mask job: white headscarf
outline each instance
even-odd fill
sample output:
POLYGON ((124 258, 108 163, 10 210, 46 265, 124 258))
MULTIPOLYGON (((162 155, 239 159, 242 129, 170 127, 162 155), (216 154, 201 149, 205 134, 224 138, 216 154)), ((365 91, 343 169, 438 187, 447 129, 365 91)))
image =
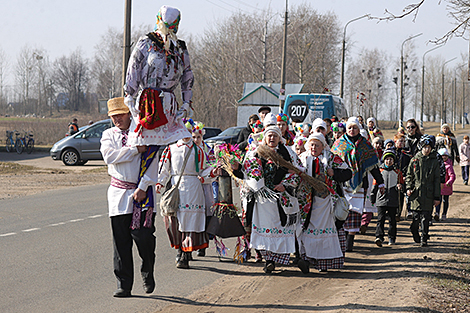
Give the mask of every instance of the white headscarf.
POLYGON ((359 129, 362 129, 362 127, 357 118, 358 117, 351 117, 347 120, 346 124, 346 128, 350 127, 349 126, 349 125, 353 124, 357 125, 359 129))
POLYGON ((327 130, 327 126, 325 120, 324 122, 321 118, 317 118, 313 121, 312 126, 312 132, 316 132, 316 129, 320 127, 325 128, 323 129, 327 130))
POLYGON ((170 48, 171 42, 172 39, 176 45, 178 39, 176 35, 177 30, 177 26, 173 29, 168 28, 167 24, 171 24, 177 21, 179 24, 180 11, 176 8, 165 5, 160 8, 160 9, 157 15, 157 21, 155 27, 155 31, 159 32, 162 35, 164 43, 164 47, 167 52, 170 48))
POLYGON ((267 114, 266 114, 264 119, 263 121, 263 125, 265 128, 271 125, 277 125, 277 120, 276 116, 272 113, 271 112, 267 114))
POLYGON ((280 143, 281 141, 284 145, 285 144, 285 140, 282 136, 282 134, 280 128, 275 125, 270 126, 266 127, 263 133, 263 143, 266 144, 266 140, 268 133, 273 132, 277 134, 280 138, 280 143))
POLYGON ((328 147, 328 145, 324 136, 322 133, 312 133, 308 138, 307 142, 311 143, 309 142, 312 140, 316 140, 320 141, 323 144, 324 148, 328 147))

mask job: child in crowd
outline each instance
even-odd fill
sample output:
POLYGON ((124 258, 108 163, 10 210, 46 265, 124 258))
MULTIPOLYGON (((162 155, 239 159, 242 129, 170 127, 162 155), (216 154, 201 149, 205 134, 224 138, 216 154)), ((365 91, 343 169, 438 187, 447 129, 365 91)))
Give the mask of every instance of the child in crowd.
POLYGON ((380 169, 385 185, 385 192, 383 193, 378 192, 378 186, 376 181, 374 179, 374 186, 371 193, 371 202, 376 204, 378 215, 376 230, 376 237, 375 242, 377 246, 381 247, 384 240, 384 226, 387 215, 389 216, 388 245, 394 245, 396 241, 397 230, 396 223, 396 215, 399 204, 400 205, 398 196, 404 185, 404 181, 402 173, 396 163, 396 155, 394 149, 389 149, 384 151, 382 162, 380 169))
POLYGON ((445 176, 445 183, 441 184, 441 200, 443 207, 442 217, 440 219, 440 204, 436 206, 434 217, 435 221, 439 221, 439 219, 446 220, 446 216, 448 211, 449 203, 449 197, 453 192, 453 184, 456 178, 456 176, 452 165, 452 161, 450 158, 450 153, 446 148, 442 148, 437 151, 442 157, 445 164, 446 175, 445 176))
POLYGON ((469 137, 470 136, 466 135, 463 138, 463 142, 461 143, 459 147, 460 163, 462 174, 462 178, 465 185, 469 184, 468 183, 469 176, 470 158, 470 152, 469 137))
POLYGON ((346 131, 346 124, 342 122, 333 122, 331 126, 331 129, 333 133, 333 141, 335 141, 341 137, 346 131))
POLYGON ((392 139, 388 139, 384 141, 384 149, 387 150, 391 149, 395 149, 395 144, 393 140, 392 139))
POLYGON ((420 139, 417 147, 419 151, 412 159, 408 168, 406 179, 406 188, 408 197, 411 202, 412 222, 410 228, 414 241, 424 247, 428 245, 427 241, 429 237, 429 224, 434 206, 438 206, 440 203, 441 190, 440 179, 440 165, 438 160, 436 154, 431 152, 435 145, 435 141, 428 135, 423 135, 420 139), (421 237, 419 234, 419 228, 421 225, 421 237))
POLYGON ((300 156, 300 154, 301 154, 306 151, 305 144, 307 142, 307 138, 302 136, 298 137, 297 136, 294 140, 294 149, 297 155, 300 156))
POLYGON ((379 137, 375 137, 372 141, 372 145, 377 152, 377 153, 379 160, 381 160, 383 155, 383 140, 379 137))

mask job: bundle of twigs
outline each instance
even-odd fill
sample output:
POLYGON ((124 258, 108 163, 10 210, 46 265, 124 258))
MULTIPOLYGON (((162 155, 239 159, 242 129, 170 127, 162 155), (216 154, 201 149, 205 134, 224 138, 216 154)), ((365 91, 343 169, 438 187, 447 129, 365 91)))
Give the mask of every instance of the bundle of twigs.
POLYGON ((225 149, 221 149, 220 145, 214 148, 214 152, 216 156, 217 160, 217 164, 221 166, 235 181, 236 183, 240 185, 244 183, 243 180, 235 176, 231 165, 233 162, 233 156, 228 153, 225 149))
POLYGON ((279 167, 283 167, 289 170, 291 170, 296 174, 300 176, 303 180, 305 182, 315 190, 317 195, 322 198, 325 198, 329 193, 328 189, 326 184, 318 179, 311 176, 303 172, 297 168, 292 164, 282 158, 277 152, 265 145, 260 145, 257 149, 258 155, 266 160, 270 160, 274 163, 279 167))

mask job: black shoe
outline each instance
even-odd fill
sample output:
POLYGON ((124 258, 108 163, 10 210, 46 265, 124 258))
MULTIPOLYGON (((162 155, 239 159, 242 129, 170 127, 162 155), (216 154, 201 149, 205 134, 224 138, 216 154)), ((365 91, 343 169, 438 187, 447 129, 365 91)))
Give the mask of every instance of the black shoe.
POLYGON ((319 272, 328 272, 328 270, 326 269, 319 269, 319 272))
POLYGON ((464 185, 468 185, 468 181, 464 181, 464 185))
POLYGON ((302 271, 303 274, 308 274, 309 272, 309 263, 306 261, 302 259, 299 259, 298 263, 297 264, 298 268, 302 271))
POLYGON ((352 252, 353 250, 354 240, 354 236, 356 235, 352 235, 348 234, 347 236, 346 245, 346 251, 348 252, 352 252))
POLYGON ((189 269, 189 257, 191 254, 191 252, 183 252, 181 257, 179 261, 177 262, 176 267, 180 269, 189 269))
POLYGON ((362 234, 366 234, 367 228, 367 226, 365 225, 361 225, 360 228, 360 233, 362 234))
POLYGON ((188 261, 193 261, 194 260, 192 254, 192 252, 187 252, 188 254, 187 259, 188 257, 188 261))
POLYGON ((177 255, 176 256, 175 263, 178 263, 182 255, 182 253, 183 253, 181 249, 178 249, 177 255))
POLYGON ((125 290, 121 288, 120 288, 116 290, 113 295, 115 297, 123 298, 126 297, 131 297, 131 291, 129 290, 125 290))
POLYGON ((203 249, 199 249, 197 253, 197 256, 200 257, 204 257, 206 254, 206 250, 204 247, 203 249))
POLYGON ((269 273, 268 274, 275 270, 275 265, 274 261, 267 261, 263 269, 265 273, 269 273))
POLYGON ((143 286, 145 293, 149 294, 153 292, 155 288, 155 282, 152 276, 152 279, 147 281, 148 282, 144 282, 143 286))
POLYGON ((434 215, 434 220, 437 222, 440 220, 439 215, 440 214, 436 213, 434 215))
POLYGON ((421 241, 420 246, 423 247, 427 247, 428 245, 427 241, 421 241))
POLYGON ((377 238, 375 239, 375 243, 378 247, 382 247, 383 240, 379 239, 381 238, 377 238))

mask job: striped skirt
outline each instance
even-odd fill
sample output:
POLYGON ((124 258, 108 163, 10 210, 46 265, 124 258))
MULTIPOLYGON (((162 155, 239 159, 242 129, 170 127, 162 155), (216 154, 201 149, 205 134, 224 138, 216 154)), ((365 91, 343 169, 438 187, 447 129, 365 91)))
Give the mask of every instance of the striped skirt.
POLYGON ((178 230, 179 223, 176 217, 172 216, 163 216, 165 226, 170 242, 171 247, 177 249, 181 249, 185 252, 190 252, 209 247, 208 246, 208 237, 206 232, 182 232, 178 230))
POLYGON ((343 226, 344 230, 348 232, 359 232, 361 224, 361 222, 362 214, 360 214, 354 211, 350 210, 347 218, 343 226))

